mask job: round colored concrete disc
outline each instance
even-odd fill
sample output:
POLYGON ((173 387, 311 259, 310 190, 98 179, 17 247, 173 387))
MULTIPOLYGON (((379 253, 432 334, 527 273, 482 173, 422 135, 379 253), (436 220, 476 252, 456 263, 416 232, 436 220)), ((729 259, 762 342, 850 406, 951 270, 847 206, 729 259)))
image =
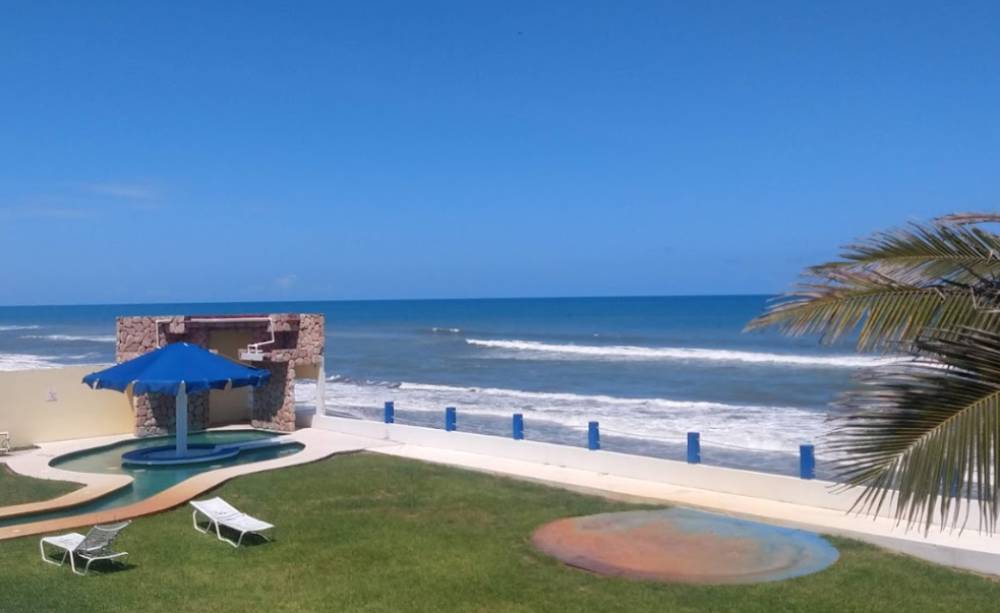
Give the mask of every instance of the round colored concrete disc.
POLYGON ((816 534, 687 509, 673 509, 612 513, 556 520, 537 529, 532 539, 536 547, 570 565, 601 574, 660 581, 697 583, 750 583, 780 580, 821 571, 836 561, 839 553, 830 543, 816 534))

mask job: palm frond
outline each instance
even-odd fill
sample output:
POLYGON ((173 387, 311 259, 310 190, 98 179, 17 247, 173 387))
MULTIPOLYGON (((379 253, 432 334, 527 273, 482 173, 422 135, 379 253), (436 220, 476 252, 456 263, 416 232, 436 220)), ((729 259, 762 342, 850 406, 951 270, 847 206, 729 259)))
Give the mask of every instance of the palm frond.
POLYGON ((988 328, 1000 325, 1000 312, 978 302, 970 289, 955 285, 919 286, 902 283, 876 272, 833 267, 824 271, 825 278, 822 282, 801 284, 790 294, 773 303, 764 314, 751 321, 747 326, 748 331, 774 326, 791 335, 818 334, 823 342, 832 342, 847 334, 857 332, 859 349, 904 349, 927 328, 949 329, 964 326, 988 328))
MULTIPOLYGON (((857 331, 859 349, 897 348, 915 340, 925 327, 948 328, 960 326, 990 327, 1000 323, 1000 236, 969 223, 912 224, 902 229, 879 233, 862 242, 846 247, 842 259, 807 269, 803 281, 770 305, 764 314, 749 323, 748 331, 776 325, 790 335, 819 334, 825 342, 831 342, 850 332, 857 331)), ((978 214, 977 219, 986 219, 986 214, 978 214)))
POLYGON ((938 224, 912 224, 903 228, 875 234, 864 241, 847 246, 842 256, 845 265, 880 272, 902 283, 915 284, 946 281, 965 284, 971 284, 1000 275, 1000 236, 966 223, 962 224, 938 224))
POLYGON ((968 212, 966 213, 957 213, 941 216, 935 219, 935 223, 944 224, 956 224, 960 225, 971 224, 994 223, 1000 222, 1000 213, 984 213, 968 212))
POLYGON ((872 378, 844 396, 839 404, 850 414, 840 419, 831 436, 828 450, 845 455, 837 464, 838 478, 849 485, 863 488, 854 508, 876 514, 886 503, 893 506, 893 516, 907 525, 923 524, 927 530, 937 521, 942 527, 964 525, 962 506, 979 505, 979 529, 994 532, 1000 507, 996 480, 1000 472, 1000 334, 976 329, 964 328, 918 340, 916 346, 928 360, 879 369, 872 378))

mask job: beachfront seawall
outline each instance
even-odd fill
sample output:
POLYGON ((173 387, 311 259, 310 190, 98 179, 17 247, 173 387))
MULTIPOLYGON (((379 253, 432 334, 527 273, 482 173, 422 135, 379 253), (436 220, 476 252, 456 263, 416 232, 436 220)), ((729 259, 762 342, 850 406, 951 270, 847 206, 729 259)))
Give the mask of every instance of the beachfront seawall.
POLYGON ((83 365, 47 369, 0 372, 0 431, 10 432, 12 446, 21 447, 43 442, 133 433, 135 425, 135 417, 127 395, 112 390, 93 390, 82 383, 82 377, 101 367, 92 365, 83 365))
POLYGON ((311 426, 343 433, 395 442, 577 469, 641 480, 709 490, 750 497, 771 499, 782 502, 847 511, 853 502, 853 496, 835 493, 830 482, 700 464, 689 464, 672 460, 602 450, 593 452, 587 448, 527 440, 515 440, 506 437, 398 424, 316 415, 311 426))

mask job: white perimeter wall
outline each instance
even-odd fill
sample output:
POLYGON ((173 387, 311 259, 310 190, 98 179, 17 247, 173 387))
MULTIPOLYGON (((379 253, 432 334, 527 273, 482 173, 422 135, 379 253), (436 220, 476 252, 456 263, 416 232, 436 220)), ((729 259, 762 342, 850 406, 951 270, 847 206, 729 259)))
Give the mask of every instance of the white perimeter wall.
POLYGON ((26 446, 40 442, 130 433, 134 432, 134 413, 126 394, 108 390, 92 390, 81 382, 83 376, 100 368, 99 366, 86 365, 60 368, 6 372, 0 372, 0 431, 10 432, 13 447, 26 446))
MULTIPOLYGON (((641 480, 843 511, 849 510, 856 499, 858 490, 847 491, 835 490, 837 484, 819 480, 805 480, 801 478, 677 461, 540 442, 438 429, 317 415, 313 419, 313 426, 345 433, 403 443, 557 466, 641 480)), ((977 509, 969 508, 968 526, 975 531, 979 518, 977 509)))

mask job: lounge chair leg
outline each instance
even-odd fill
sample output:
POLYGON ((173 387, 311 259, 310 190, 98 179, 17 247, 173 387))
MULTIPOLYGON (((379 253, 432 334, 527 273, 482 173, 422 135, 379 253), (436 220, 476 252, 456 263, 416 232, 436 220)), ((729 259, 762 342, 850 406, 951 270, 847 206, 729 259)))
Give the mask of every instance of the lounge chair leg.
POLYGON ((203 529, 199 527, 197 520, 197 515, 198 511, 196 509, 192 514, 192 518, 193 526, 196 530, 202 533, 207 533, 211 528, 212 523, 211 518, 207 518, 210 520, 206 524, 206 528, 203 529))
MULTIPOLYGON (((61 565, 61 564, 48 559, 45 551, 44 544, 41 540, 39 543, 40 554, 43 561, 44 562, 55 565, 61 565)), ((65 555, 63 556, 63 563, 65 559, 65 555)))
POLYGON ((231 544, 231 541, 230 541, 221 535, 221 530, 220 525, 218 521, 215 521, 214 523, 217 536, 218 540, 228 542, 231 544))
MULTIPOLYGON (((218 521, 214 521, 218 540, 223 541, 229 544, 234 547, 239 547, 239 542, 233 542, 232 540, 222 536, 221 531, 220 524, 218 521)), ((241 533, 240 541, 242 540, 242 535, 241 533)))
POLYGON ((44 543, 40 541, 39 546, 41 557, 44 562, 54 565, 58 566, 62 566, 65 562, 67 557, 70 553, 69 550, 63 549, 63 554, 61 558, 58 562, 53 561, 48 558, 44 547, 44 543))
POLYGON ((245 533, 241 533, 239 539, 235 542, 229 538, 223 537, 219 531, 218 524, 216 524, 217 528, 217 532, 219 540, 223 541, 229 544, 235 548, 238 548, 240 544, 245 533))
POLYGON ((94 559, 87 559, 84 570, 82 573, 77 571, 76 570, 74 566, 74 572, 79 575, 82 576, 86 576, 89 571, 89 568, 93 560, 94 559))

